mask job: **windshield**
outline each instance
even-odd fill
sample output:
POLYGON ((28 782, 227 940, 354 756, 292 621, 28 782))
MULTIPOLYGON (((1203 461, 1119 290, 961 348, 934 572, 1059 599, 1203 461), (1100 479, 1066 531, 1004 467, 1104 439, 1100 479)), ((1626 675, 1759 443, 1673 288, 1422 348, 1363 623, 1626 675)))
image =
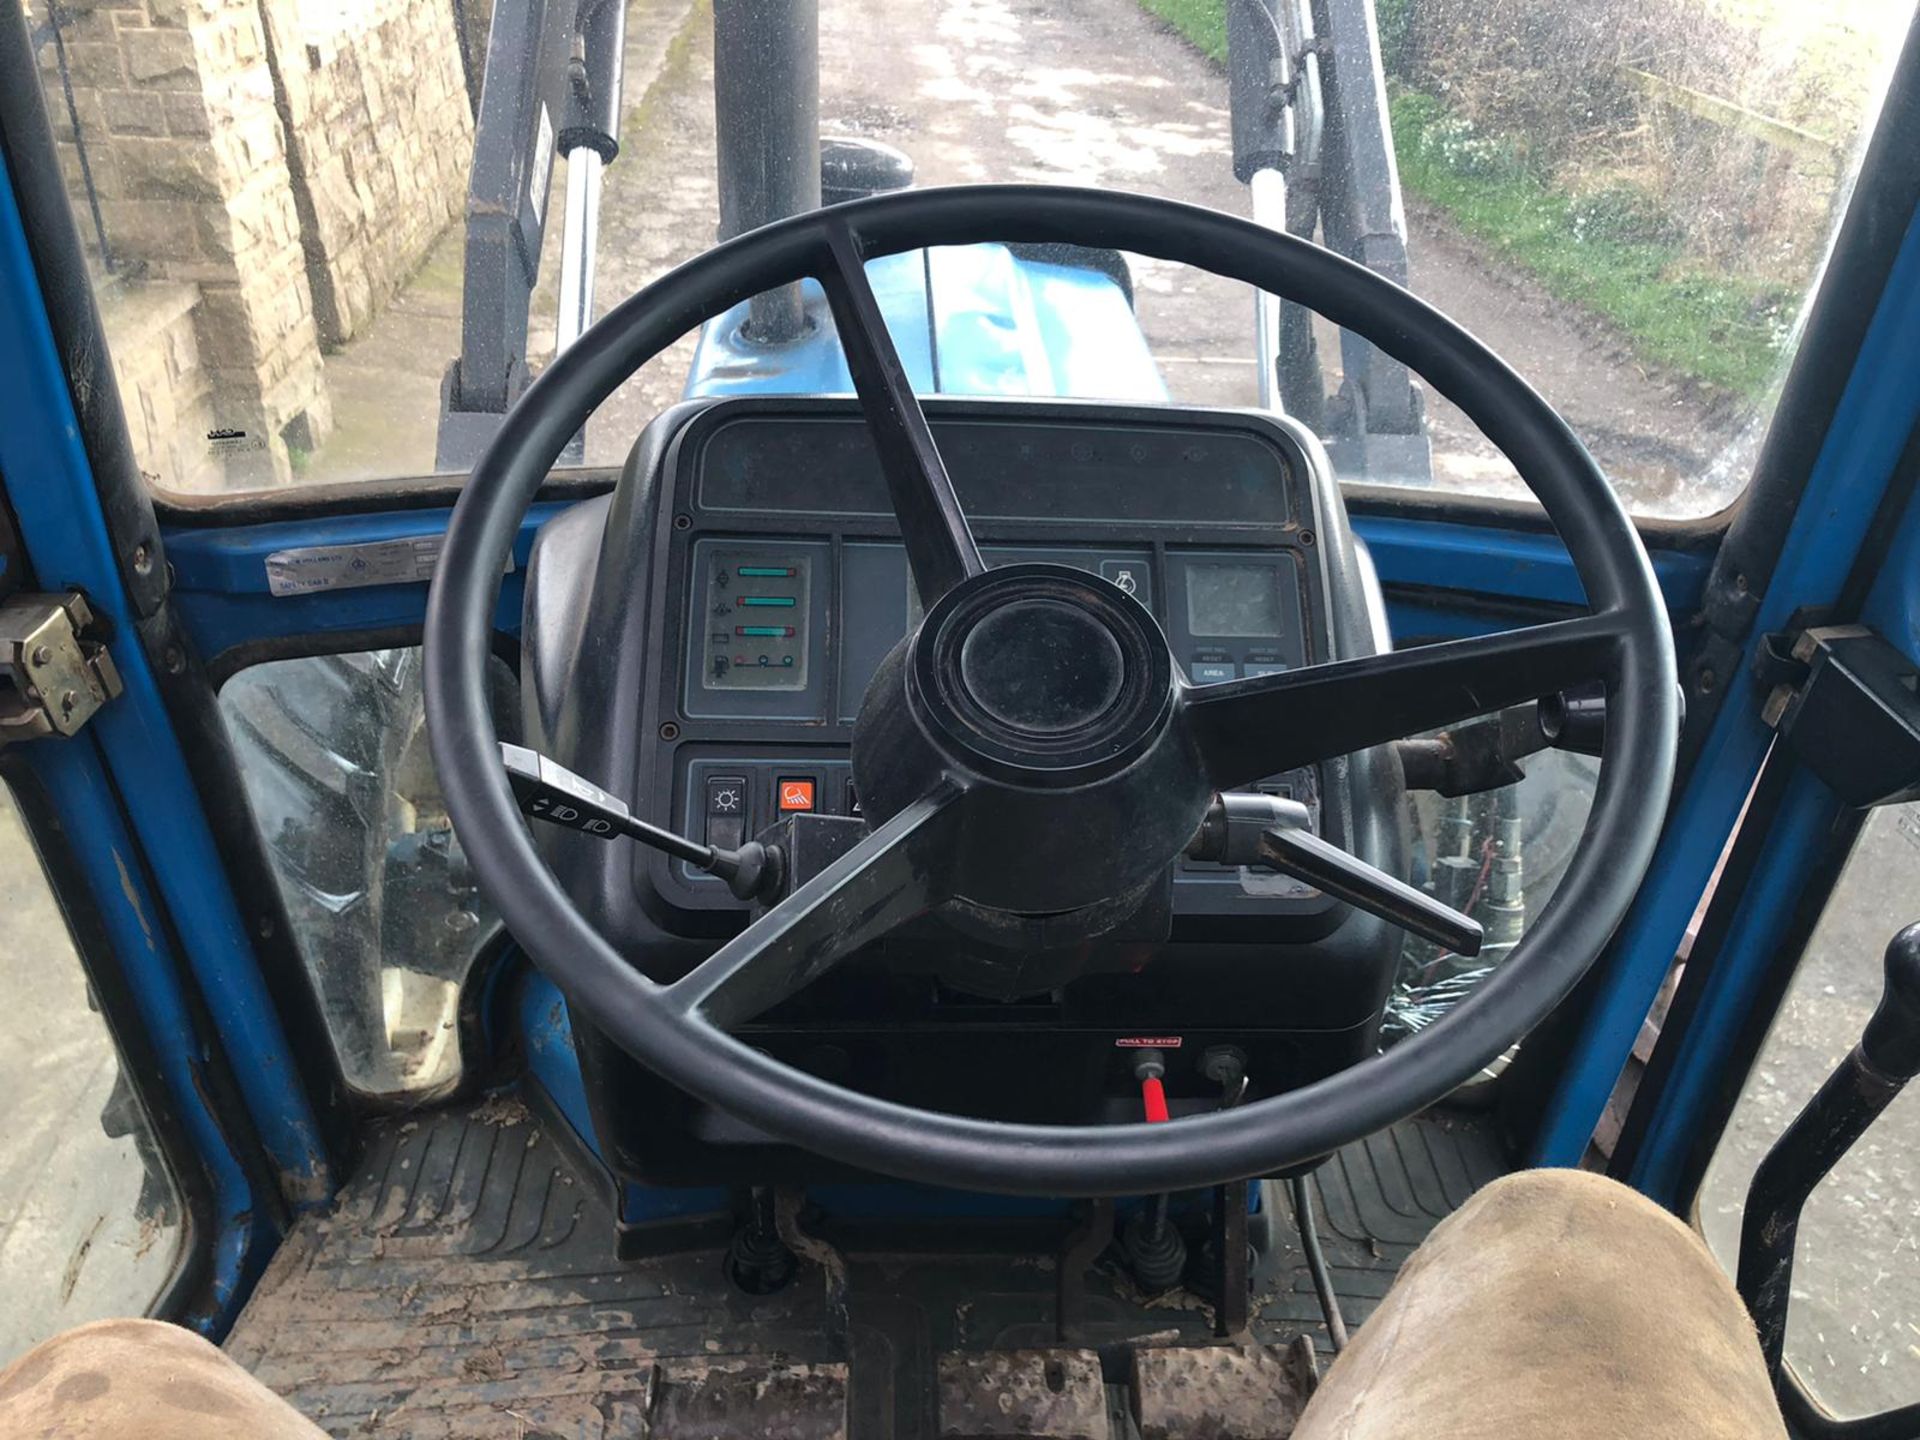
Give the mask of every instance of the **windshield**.
MULTIPOLYGON (((590 319, 730 231, 790 208, 911 183, 1058 181, 1167 195, 1306 233, 1401 281, 1480 335, 1567 416, 1632 507, 1644 515, 1699 516, 1723 509, 1744 484, 1911 6, 1906 0, 1565 0, 819 0, 818 9, 711 0, 307 0, 53 8, 28 0, 46 95, 140 461, 158 489, 197 496, 464 471, 533 375, 590 319), (744 164, 728 147, 769 126, 778 152, 744 164)), ((1288 308, 1263 310, 1241 285, 1140 257, 977 248, 874 264, 875 285, 920 389, 1275 406, 1323 434, 1343 481, 1523 495, 1508 465, 1458 412, 1350 337, 1288 308)), ((836 389, 842 370, 803 334, 789 351, 739 315, 683 340, 603 406, 563 464, 618 465, 647 419, 682 395, 836 389)))

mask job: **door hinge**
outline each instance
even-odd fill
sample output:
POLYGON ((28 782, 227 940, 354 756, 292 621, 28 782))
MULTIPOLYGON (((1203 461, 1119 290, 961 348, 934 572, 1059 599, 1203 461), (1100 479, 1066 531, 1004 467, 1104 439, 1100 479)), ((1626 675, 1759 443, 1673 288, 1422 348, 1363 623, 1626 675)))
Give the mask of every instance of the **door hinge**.
POLYGON ((1795 634, 1766 636, 1755 670, 1770 689, 1761 715, 1802 761, 1847 804, 1862 808, 1920 799, 1920 667, 1871 629, 1857 625, 1807 628, 1795 634))
POLYGON ((122 682, 95 625, 95 618, 83 596, 74 591, 63 595, 17 594, 0 605, 0 743, 74 734, 108 701, 121 694, 122 682))

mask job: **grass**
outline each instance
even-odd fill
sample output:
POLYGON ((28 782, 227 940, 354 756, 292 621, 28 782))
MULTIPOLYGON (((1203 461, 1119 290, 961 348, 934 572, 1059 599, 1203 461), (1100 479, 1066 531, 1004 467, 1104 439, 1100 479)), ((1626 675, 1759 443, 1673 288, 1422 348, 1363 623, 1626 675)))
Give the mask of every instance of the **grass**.
POLYGON ((1227 56, 1226 0, 1139 0, 1145 10, 1161 19, 1218 64, 1225 64, 1227 56))
MULTIPOLYGON (((1677 230, 1650 195, 1625 187, 1579 198, 1556 188, 1527 166, 1519 147, 1478 133, 1429 94, 1396 86, 1391 97, 1391 125, 1403 189, 1441 210, 1490 254, 1502 258, 1561 300, 1579 306, 1613 326, 1641 360, 1728 396, 1754 397, 1771 385, 1800 296, 1788 289, 1712 273, 1685 255, 1677 230)), ((1218 62, 1225 60, 1225 0, 1141 0, 1141 4, 1218 62)), ((1389 20, 1398 7, 1386 5, 1389 20)))
POLYGON ((1476 133, 1431 96, 1398 88, 1392 95, 1391 122, 1403 187, 1446 213, 1469 235, 1532 276, 1551 293, 1604 319, 1618 329, 1642 360, 1732 395, 1753 397, 1771 384, 1800 297, 1784 287, 1710 273, 1683 253, 1676 229, 1646 194, 1625 187, 1579 198, 1554 188, 1530 171, 1511 147, 1476 133))

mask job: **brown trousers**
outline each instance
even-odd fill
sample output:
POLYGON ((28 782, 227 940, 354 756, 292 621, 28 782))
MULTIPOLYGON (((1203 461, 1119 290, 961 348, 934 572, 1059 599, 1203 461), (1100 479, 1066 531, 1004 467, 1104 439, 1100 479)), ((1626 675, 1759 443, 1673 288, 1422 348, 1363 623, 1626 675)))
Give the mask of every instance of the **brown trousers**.
POLYGON ((0 1436, 8 1440, 326 1440, 323 1433, 209 1342, 184 1328, 153 1321, 115 1319, 80 1326, 39 1344, 0 1375, 0 1436))
MULTIPOLYGON (((1751 1325, 1724 1274, 1688 1228, 1632 1191, 1594 1175, 1541 1171, 1510 1176, 1489 1186, 1438 1228, 1407 1264, 1389 1295, 1332 1368, 1294 1435, 1294 1440, 1709 1440, 1785 1440, 1751 1325)), ((43 1343, 0 1374, 0 1438, 19 1440, 316 1440, 323 1434, 205 1340, 173 1325, 115 1319, 84 1326, 43 1343)))
POLYGON ((1576 1171, 1526 1171, 1490 1183, 1436 1230, 1408 1261, 1388 1295, 1329 1371, 1292 1440, 1532 1440, 1786 1440, 1750 1319, 1723 1271, 1691 1229, 1641 1195, 1603 1177, 1576 1171))

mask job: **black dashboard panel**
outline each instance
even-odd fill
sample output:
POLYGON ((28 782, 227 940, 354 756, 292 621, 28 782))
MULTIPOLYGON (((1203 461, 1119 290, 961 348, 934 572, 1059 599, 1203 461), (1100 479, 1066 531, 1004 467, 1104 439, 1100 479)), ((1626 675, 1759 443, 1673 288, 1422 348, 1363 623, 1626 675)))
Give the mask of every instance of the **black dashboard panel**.
MULTIPOLYGON (((865 685, 918 610, 870 443, 850 400, 745 398, 677 406, 647 427, 613 495, 576 506, 543 527, 527 572, 522 661, 526 742, 630 802, 641 817, 729 845, 759 832, 790 804, 840 816, 858 812, 848 755, 865 685)), ((935 918, 914 923, 745 1028, 753 1043, 807 1071, 908 1103, 996 1116, 1077 1123, 1134 1118, 1139 1100, 1127 1048, 1145 1034, 1173 1044, 1166 1082, 1178 1109, 1218 1103, 1200 1058, 1223 1043, 1245 1054, 1257 1093, 1276 1093, 1351 1063, 1372 1049, 1398 954, 1397 931, 1289 879, 1179 861, 1137 924, 1074 947, 1062 982, 1043 994, 979 996, 956 982, 952 961, 979 941, 935 918)), ((924 407, 983 551, 992 563, 1045 559, 1098 574, 1155 615, 1186 675, 1197 685, 1373 652, 1378 631, 1341 501, 1311 436, 1268 414, 1054 402, 928 399, 924 407)), ((657 980, 681 975, 752 918, 721 884, 650 851, 545 828, 535 836, 549 865, 587 917, 657 980)), ((600 1137, 617 1174, 662 1183, 813 1175, 818 1165, 735 1128, 648 1074, 588 1025, 576 1022, 576 1040, 600 1137)), ((1363 751, 1267 782, 1308 802, 1325 837, 1378 867, 1406 874, 1401 778, 1389 751, 1363 751)))
MULTIPOLYGON (((1128 423, 1106 406, 1099 422, 1075 424, 1037 415, 948 414, 937 427, 938 442, 962 507, 972 521, 1107 522, 1276 528, 1294 523, 1305 467, 1296 447, 1268 433, 1162 420, 1128 423)), ((800 417, 777 410, 733 414, 700 439, 694 458, 696 504, 706 515, 803 515, 891 520, 892 510, 872 445, 857 413, 800 417)))
MULTIPOLYGON (((859 813, 847 769, 848 742, 869 678, 920 615, 874 453, 858 414, 795 416, 791 407, 742 407, 737 401, 696 416, 668 450, 664 480, 673 513, 666 583, 654 592, 665 613, 658 680, 645 693, 677 697, 648 728, 678 732, 656 747, 651 794, 672 798, 650 818, 715 843, 736 844, 800 807, 836 814, 859 813)), ((1303 666, 1334 653, 1310 462, 1296 436, 1262 416, 1118 420, 1109 408, 1067 406, 934 418, 935 436, 988 562, 1053 561, 1100 575, 1156 614, 1188 679, 1199 685, 1303 666)), ((1331 907, 1323 896, 1289 877, 1183 862, 1174 879, 1176 916, 1320 915, 1331 907)), ((636 883, 687 923, 695 914, 745 915, 721 881, 655 855, 636 853, 636 883)), ((1307 770, 1270 778, 1271 787, 1320 811, 1322 775, 1307 770)))

